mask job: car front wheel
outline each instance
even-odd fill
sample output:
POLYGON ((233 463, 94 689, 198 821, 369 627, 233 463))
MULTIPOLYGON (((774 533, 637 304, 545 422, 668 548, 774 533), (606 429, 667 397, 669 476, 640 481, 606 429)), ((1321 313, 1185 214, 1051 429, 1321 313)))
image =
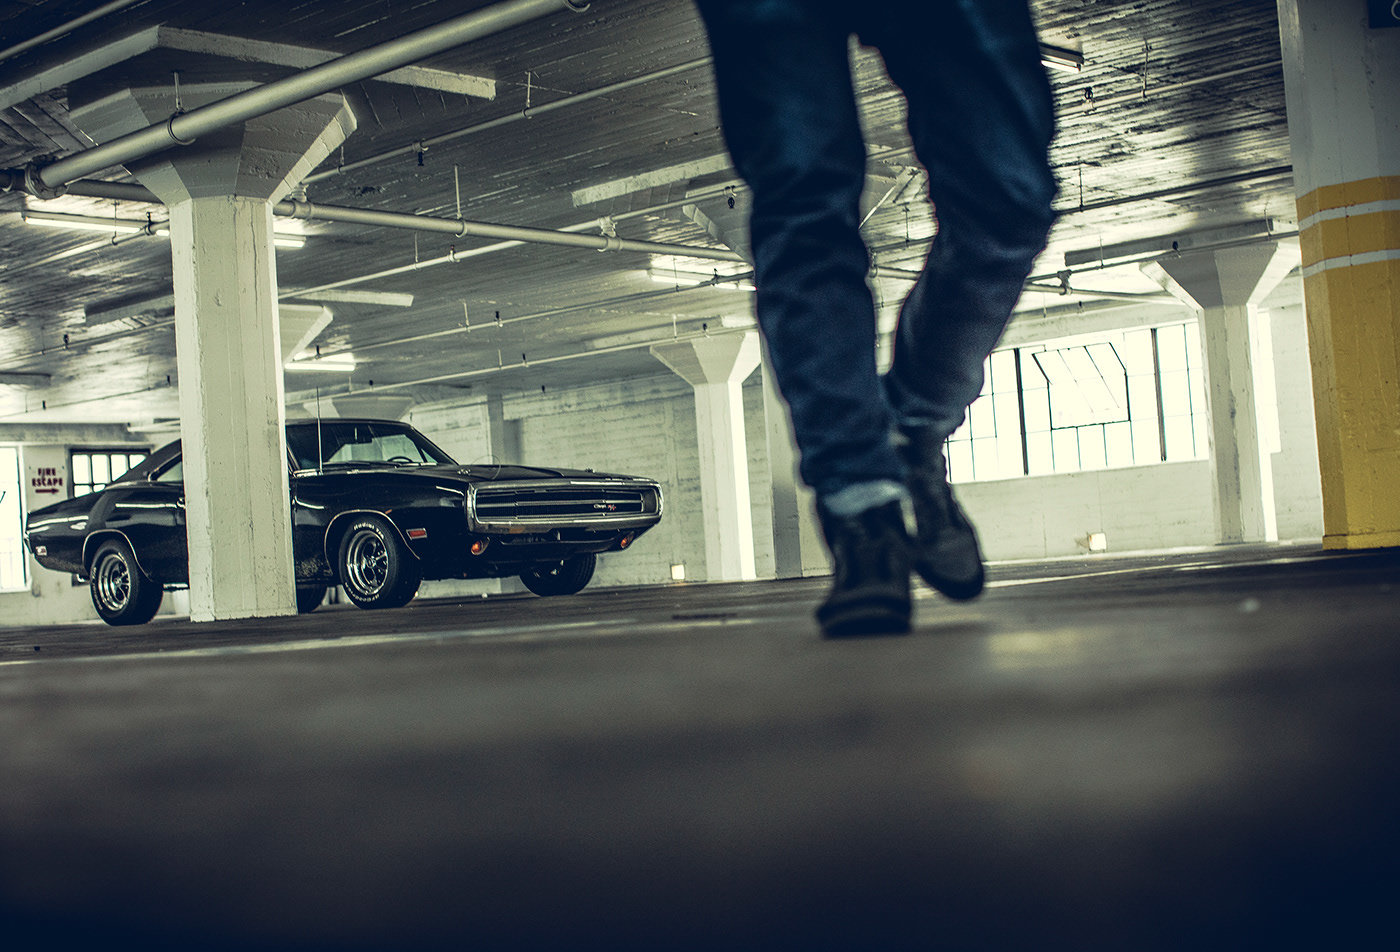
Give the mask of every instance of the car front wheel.
POLYGON ((355 519, 347 529, 340 544, 338 564, 341 583, 347 597, 360 608, 371 609, 400 607, 412 599, 421 582, 421 573, 418 563, 386 520, 376 516, 363 516, 355 519))
POLYGON ((101 544, 93 560, 90 578, 90 588, 93 604, 104 621, 114 626, 143 624, 151 620, 159 609, 163 596, 161 585, 142 574, 128 543, 114 539, 101 544))
POLYGON ((540 596, 570 595, 581 591, 593 577, 596 565, 596 555, 590 553, 555 562, 536 565, 521 574, 520 579, 530 591, 540 596))

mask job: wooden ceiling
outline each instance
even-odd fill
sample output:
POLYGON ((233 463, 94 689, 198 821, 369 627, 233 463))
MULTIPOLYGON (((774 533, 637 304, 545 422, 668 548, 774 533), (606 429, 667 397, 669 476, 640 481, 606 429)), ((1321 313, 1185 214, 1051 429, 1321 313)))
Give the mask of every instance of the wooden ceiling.
MULTIPOLYGON (((311 202, 549 229, 615 230, 619 237, 705 248, 744 247, 744 195, 724 158, 701 27, 689 0, 595 0, 585 13, 561 12, 434 57, 421 66, 494 81, 493 99, 374 79, 344 89, 359 128, 305 185, 311 202), (525 110, 673 68, 678 71, 527 117, 525 110)), ((743 323, 753 296, 726 288, 688 289, 656 283, 647 270, 677 266, 644 254, 526 244, 479 254, 489 240, 312 221, 304 248, 277 252, 281 289, 337 288, 287 300, 327 303, 335 318, 315 341, 324 356, 349 350, 358 362, 352 373, 287 376, 290 399, 339 392, 395 392, 425 400, 557 389, 664 372, 647 343, 743 323), (385 293, 413 296, 408 307, 386 304, 385 293)), ((1287 233, 1294 208, 1276 12, 1273 0, 1039 0, 1033 6, 1046 43, 1083 52, 1081 72, 1052 72, 1061 122, 1054 153, 1062 215, 1037 271, 1037 286, 1057 283, 1068 252, 1265 219, 1287 233)), ((148 422, 177 415, 174 331, 162 298, 170 294, 171 258, 167 239, 36 228, 19 220, 25 208, 164 220, 162 207, 65 196, 45 203, 14 190, 0 195, 0 424, 58 421, 148 422), (90 317, 122 307, 115 321, 90 317)), ((184 82, 274 79, 288 70, 274 64, 161 47, 111 66, 95 52, 156 25, 247 41, 350 53, 488 4, 479 0, 253 0, 224 4, 144 0, 0 60, 0 170, 72 154, 93 144, 69 114, 70 94, 126 79, 160 86, 178 69, 184 82), (62 64, 100 63, 103 69, 35 91, 62 64)), ((909 286, 896 272, 918 268, 933 229, 920 172, 901 128, 902 102, 874 56, 861 50, 855 58, 871 153, 867 239, 889 276, 874 279, 879 298, 892 306, 909 286)), ((0 3, 0 47, 12 48, 104 5, 95 0, 0 3)), ((1155 291, 1135 267, 1080 266, 1067 278, 1072 289, 1122 295, 1155 291)), ((1101 306, 1106 297, 1031 291, 1023 307, 1101 306)), ((714 263, 695 259, 680 265, 709 273, 714 263)), ((120 168, 92 178, 131 181, 120 168)))

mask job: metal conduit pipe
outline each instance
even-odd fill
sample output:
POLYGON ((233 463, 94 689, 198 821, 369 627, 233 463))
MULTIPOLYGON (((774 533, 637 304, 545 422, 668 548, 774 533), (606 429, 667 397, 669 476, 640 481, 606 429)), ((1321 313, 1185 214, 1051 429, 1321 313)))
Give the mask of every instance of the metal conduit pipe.
MULTIPOLYGON (((583 235, 574 232, 597 226, 597 219, 559 230, 497 224, 484 222, 318 204, 296 200, 286 200, 273 205, 273 215, 289 218, 397 228, 453 236, 503 239, 515 245, 526 243, 549 244, 605 251, 623 251, 673 255, 723 261, 743 262, 742 256, 733 251, 676 244, 639 241, 603 235, 583 235)), ((150 191, 139 185, 84 180, 72 183, 65 193, 81 197, 160 203, 150 191)), ((443 263, 472 255, 470 250, 431 261, 443 263)), ((624 217, 647 213, 639 210, 624 217)))
POLYGON ((1181 304, 1178 300, 1165 292, 1148 292, 1142 293, 1089 290, 1053 285, 1026 283, 1022 290, 1064 296, 1073 295, 1098 299, 1143 304, 1160 303, 1181 304))
MULTIPOLYGON (((1177 300, 1164 292, 1148 293, 1117 292, 1069 288, 1065 285, 1056 285, 1034 284, 1027 281, 1022 290, 1063 295, 1073 294, 1084 297, 1140 303, 1174 302, 1177 300)), ((899 269, 882 266, 874 266, 871 271, 872 277, 884 277, 913 282, 918 280, 922 273, 905 269, 899 269)), ((1064 271, 1066 281, 1072 272, 1064 271)))
MULTIPOLYGON (((456 326, 441 330, 376 342, 371 344, 347 345, 337 348, 323 348, 319 356, 324 358, 351 351, 357 355, 386 347, 403 345, 507 326, 521 322, 562 315, 595 308, 610 307, 719 286, 732 281, 751 280, 753 272, 738 275, 717 277, 694 285, 686 285, 618 296, 485 322, 472 326, 468 325, 456 326)), ((305 362, 314 363, 317 358, 307 358, 305 362)))
POLYGON ((117 138, 42 167, 32 165, 25 174, 27 189, 41 195, 75 179, 158 152, 175 144, 187 145, 206 133, 310 99, 336 89, 405 66, 464 44, 564 9, 582 13, 589 5, 578 0, 506 0, 491 6, 330 61, 297 74, 253 88, 218 101, 172 117, 167 121, 117 138))
POLYGON ((304 178, 303 183, 312 184, 395 157, 415 154, 423 149, 496 128, 614 93, 649 82, 665 78, 711 64, 711 58, 705 57, 580 93, 569 95, 557 100, 536 106, 467 127, 417 141, 412 144, 378 153, 304 178))
POLYGON ((139 1, 140 0, 114 0, 85 14, 81 15, 37 36, 13 45, 0 52, 0 62, 4 61, 58 37, 73 31, 86 24, 139 1))
MULTIPOLYGON (((690 194, 681 198, 619 213, 603 216, 558 229, 562 232, 575 233, 598 227, 600 220, 622 221, 644 216, 668 209, 724 196, 731 191, 746 188, 742 183, 716 186, 690 194)), ((153 204, 161 204, 159 199, 145 187, 135 184, 83 179, 69 184, 64 190, 65 194, 82 197, 153 204)), ((337 214, 347 207, 314 204, 314 219, 328 221, 338 221, 337 214)), ((284 217, 292 217, 300 210, 295 202, 290 200, 273 205, 273 214, 284 217)), ((427 216, 407 215, 404 222, 393 227, 416 227, 413 222, 424 220, 427 216)), ((438 231, 436 225, 423 230, 438 231)), ((525 242, 517 240, 511 247, 525 242)), ((441 219, 446 222, 460 219, 441 219)), ((355 213, 359 209, 347 209, 355 213)))
MULTIPOLYGON (((1027 284, 1061 280, 1061 275, 1071 275, 1151 262, 1173 254, 1169 249, 1130 257, 1098 262, 1048 274, 1030 275, 1026 280, 1027 284)), ((1190 249, 1191 253, 1247 246, 1264 241, 1272 241, 1285 240, 1298 237, 1299 232, 1296 229, 1274 233, 1263 237, 1246 238, 1203 245, 1190 249)))
POLYGON ((274 213, 295 219, 310 220, 321 219, 353 224, 404 228, 463 237, 490 238, 585 248, 601 251, 628 251, 644 253, 680 255, 723 261, 744 261, 737 252, 715 249, 624 239, 606 235, 588 235, 530 227, 504 225, 473 221, 331 206, 327 215, 325 207, 290 199, 274 206, 274 213))
POLYGON ((658 343, 682 342, 746 332, 749 328, 727 329, 680 335, 649 341, 641 341, 598 348, 591 350, 547 357, 530 359, 489 367, 388 384, 377 384, 370 389, 356 391, 347 386, 342 390, 322 391, 322 396, 335 396, 352 393, 381 392, 483 376, 510 370, 526 369, 584 358, 606 355, 649 347, 658 343))

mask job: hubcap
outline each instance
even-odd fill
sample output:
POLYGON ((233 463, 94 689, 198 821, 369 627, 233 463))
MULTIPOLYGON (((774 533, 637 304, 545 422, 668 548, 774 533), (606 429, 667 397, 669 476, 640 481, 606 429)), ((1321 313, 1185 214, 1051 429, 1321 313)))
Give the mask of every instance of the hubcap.
POLYGON ((130 597, 131 580, 128 568, 123 559, 116 556, 108 556, 103 559, 98 567, 96 576, 98 592, 103 604, 113 611, 119 611, 124 608, 130 597))
POLYGON ((388 575, 388 552, 383 540, 378 534, 370 530, 360 530, 353 535, 347 547, 346 566, 347 583, 364 596, 376 595, 383 587, 388 575))

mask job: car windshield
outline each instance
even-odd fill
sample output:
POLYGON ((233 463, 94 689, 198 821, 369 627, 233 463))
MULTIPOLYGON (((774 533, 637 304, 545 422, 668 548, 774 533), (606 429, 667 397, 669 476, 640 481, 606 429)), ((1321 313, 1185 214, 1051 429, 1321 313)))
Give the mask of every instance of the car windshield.
POLYGON ((288 427, 287 442, 299 469, 314 469, 326 466, 380 463, 400 465, 451 464, 453 460, 411 428, 402 424, 362 421, 322 421, 318 424, 288 427))

